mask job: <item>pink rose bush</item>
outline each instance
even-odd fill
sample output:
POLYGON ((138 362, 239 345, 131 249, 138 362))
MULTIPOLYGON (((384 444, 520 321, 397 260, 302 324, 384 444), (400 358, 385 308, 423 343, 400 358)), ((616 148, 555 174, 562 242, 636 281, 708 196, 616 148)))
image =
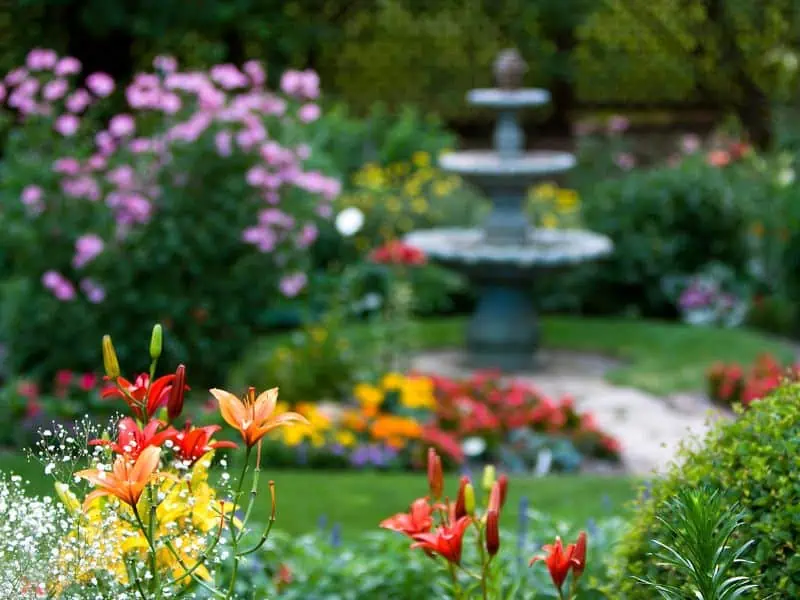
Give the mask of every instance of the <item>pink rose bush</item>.
MULTIPOLYGON (((0 279, 18 281, 27 298, 16 303, 15 322, 28 322, 25 331, 0 332, 14 348, 15 368, 24 371, 37 349, 26 347, 56 325, 40 316, 24 320, 32 310, 91 329, 92 314, 108 310, 118 322, 152 316, 174 322, 173 328, 207 338, 222 335, 234 347, 275 298, 296 298, 307 287, 308 252, 316 240, 320 221, 331 217, 331 204, 340 192, 340 181, 319 169, 326 159, 315 155, 309 124, 320 118, 320 80, 313 71, 286 71, 277 90, 267 88, 265 67, 254 60, 243 65, 221 64, 204 71, 182 71, 173 57, 156 57, 152 72, 137 73, 127 86, 105 73, 84 73, 79 61, 42 48, 30 51, 25 64, 0 78, 0 113, 15 124, 6 145, 2 174, 5 184, 0 194, 0 223, 8 234, 0 243, 0 279), (191 320, 199 311, 212 316, 201 324, 191 320), (125 107, 108 117, 110 101, 125 107), (201 272, 205 281, 216 280, 215 285, 199 284, 201 272)), ((87 368, 79 351, 74 364, 58 356, 60 366, 87 368)))

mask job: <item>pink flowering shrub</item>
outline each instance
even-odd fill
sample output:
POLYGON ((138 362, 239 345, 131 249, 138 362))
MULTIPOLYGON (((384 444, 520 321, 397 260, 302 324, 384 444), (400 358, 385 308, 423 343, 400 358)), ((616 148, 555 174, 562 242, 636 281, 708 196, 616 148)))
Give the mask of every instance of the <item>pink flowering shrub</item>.
MULTIPOLYGON (((154 320, 165 321, 188 346, 203 348, 204 362, 198 370, 209 378, 217 377, 251 336, 269 326, 269 309, 284 299, 299 296, 308 282, 307 261, 321 221, 328 218, 341 184, 326 174, 327 158, 315 154, 310 123, 319 118, 320 81, 313 71, 284 72, 279 91, 266 88, 264 67, 257 62, 215 65, 207 71, 181 71, 172 57, 157 57, 153 72, 138 73, 127 86, 102 73, 82 73, 79 61, 41 48, 30 52, 25 65, 0 78, 0 110, 15 123, 5 147, 0 196, 0 277, 8 283, 0 311, 0 341, 9 345, 12 370, 51 375, 58 368, 88 369, 96 360, 94 348, 81 343, 100 333, 99 322, 118 330, 154 320), (109 116, 107 97, 124 94, 126 109, 109 116)), ((182 347, 166 349, 182 357, 182 347)))

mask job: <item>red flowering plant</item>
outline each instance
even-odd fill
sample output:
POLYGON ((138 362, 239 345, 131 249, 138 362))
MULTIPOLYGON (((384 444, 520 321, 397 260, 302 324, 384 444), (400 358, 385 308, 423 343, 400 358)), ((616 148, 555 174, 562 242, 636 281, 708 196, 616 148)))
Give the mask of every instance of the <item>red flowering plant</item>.
POLYGON ((260 499, 261 439, 275 428, 308 421, 295 412, 276 413, 277 387, 258 394, 251 388, 241 399, 223 389, 210 389, 224 421, 241 435, 244 452, 240 477, 232 479, 226 471, 217 485, 209 474, 214 454, 221 449, 235 449, 240 445, 232 441, 215 439, 221 426, 198 427, 187 420, 180 429, 172 426, 182 414, 186 389, 186 368, 181 364, 174 373, 156 378, 156 367, 162 351, 162 328, 156 324, 150 340, 150 370, 131 379, 123 377, 111 338, 105 335, 102 347, 107 386, 102 395, 127 407, 129 414, 117 421, 115 434, 89 435, 43 431, 39 457, 46 464, 45 473, 56 478, 56 491, 66 514, 55 567, 31 584, 42 588, 48 597, 62 597, 64 591, 77 587, 117 598, 138 597, 155 600, 180 596, 203 589, 216 598, 233 599, 240 563, 265 544, 275 520, 276 503, 274 482, 269 482, 271 516, 261 535, 251 542, 245 539, 253 507, 260 499), (89 449, 78 450, 79 459, 89 462, 82 469, 59 456, 70 443, 80 448, 87 437, 89 449), (81 499, 79 482, 87 482, 92 489, 81 499), (249 490, 243 485, 251 472, 249 490))
POLYGON ((436 399, 434 415, 425 432, 425 439, 436 446, 456 462, 464 461, 464 449, 471 450, 468 454, 493 462, 499 460, 516 464, 530 462, 529 454, 537 455, 546 449, 554 460, 552 466, 566 469, 577 468, 583 456, 615 461, 620 458, 620 446, 616 439, 601 430, 592 414, 579 412, 569 396, 555 402, 530 385, 520 381, 503 382, 498 372, 486 371, 477 373, 464 380, 454 380, 440 376, 432 376, 436 399))
POLYGON ((739 404, 746 408, 753 402, 765 397, 787 379, 796 379, 800 374, 800 364, 783 366, 774 356, 767 354, 762 354, 748 370, 736 363, 727 364, 720 362, 714 364, 707 372, 707 386, 708 394, 712 401, 725 405, 739 404))

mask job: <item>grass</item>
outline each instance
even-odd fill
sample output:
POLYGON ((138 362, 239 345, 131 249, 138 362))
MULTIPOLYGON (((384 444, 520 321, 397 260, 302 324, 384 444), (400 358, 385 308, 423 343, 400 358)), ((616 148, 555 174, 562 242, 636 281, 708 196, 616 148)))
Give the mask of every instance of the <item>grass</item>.
MULTIPOLYGON (((380 520, 396 512, 406 510, 412 500, 427 493, 427 481, 424 473, 386 473, 278 470, 262 472, 262 482, 272 479, 276 482, 278 510, 276 527, 291 534, 307 533, 318 527, 322 517, 330 525, 339 523, 345 537, 375 529, 380 520)), ((624 477, 586 476, 549 476, 544 478, 516 477, 511 479, 506 509, 503 516, 504 526, 513 527, 516 522, 520 500, 525 495, 531 508, 571 523, 584 524, 591 518, 627 514, 627 503, 635 497, 637 480, 624 477)), ((14 471, 30 481, 30 490, 36 494, 52 494, 52 481, 44 476, 38 462, 29 462, 19 454, 0 454, 0 471, 7 473, 14 471)), ((264 484, 262 502, 254 508, 255 518, 265 523, 269 510, 268 495, 264 484)), ((446 490, 453 496, 457 488, 457 476, 447 477, 446 490)))
MULTIPOLYGON (((598 353, 620 359, 624 364, 607 372, 607 379, 614 384, 633 387, 658 395, 697 390, 704 388, 706 371, 716 361, 751 363, 762 353, 771 353, 785 362, 793 358, 792 348, 786 343, 746 329, 726 329, 693 326, 677 323, 617 318, 591 318, 552 316, 542 318, 542 337, 545 347, 598 353)), ((419 350, 460 346, 464 343, 465 318, 449 318, 414 322, 413 327, 413 341, 419 350)), ((233 376, 235 387, 242 383, 242 374, 257 369, 257 362, 279 344, 287 342, 287 335, 276 335, 259 341, 248 354, 249 358, 233 376)), ((356 347, 364 347, 369 340, 367 324, 349 326, 347 335, 356 347)))

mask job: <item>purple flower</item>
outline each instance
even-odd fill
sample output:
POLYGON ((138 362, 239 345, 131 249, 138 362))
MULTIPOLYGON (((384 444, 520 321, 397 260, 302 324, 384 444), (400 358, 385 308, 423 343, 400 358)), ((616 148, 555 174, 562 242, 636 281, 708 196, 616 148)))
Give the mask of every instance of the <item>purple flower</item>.
POLYGON ((279 288, 283 295, 289 298, 295 297, 305 288, 308 279, 306 274, 301 272, 296 273, 284 276, 280 281, 279 288))
POLYGON ((237 67, 232 64, 222 64, 211 67, 210 74, 211 79, 225 89, 231 90, 236 88, 245 87, 249 84, 249 80, 237 67))
POLYGON ((165 73, 171 73, 177 70, 177 60, 173 56, 163 55, 159 55, 154 58, 153 63, 154 68, 161 71, 165 73))
POLYGON ((28 213, 34 216, 40 214, 44 211, 45 207, 43 200, 43 190, 39 186, 31 184, 27 186, 22 190, 21 197, 21 201, 28 211, 28 213))
POLYGON ((277 235, 269 228, 262 226, 246 228, 242 233, 242 240, 246 243, 255 245, 260 251, 264 253, 273 251, 277 244, 277 235))
POLYGON ((6 89, 4 85, 0 84, 0 103, 1 103, 5 100, 6 96, 6 89))
POLYGON ((232 152, 232 137, 230 132, 226 131, 219 131, 215 136, 215 147, 219 156, 224 157, 230 156, 232 152))
POLYGON ((636 166, 636 159, 632 154, 623 152, 615 155, 614 162, 621 170, 628 171, 632 169, 636 166))
POLYGON ((312 245, 317 238, 318 234, 318 228, 312 223, 306 223, 301 230, 297 240, 297 246, 301 249, 305 249, 312 245))
POLYGON ((312 103, 308 103, 303 105, 298 112, 298 118, 304 123, 308 123, 312 122, 316 120, 320 117, 321 111, 318 105, 312 103))
POLYGON ((6 76, 4 80, 6 84, 12 87, 18 85, 25 80, 28 76, 28 72, 24 67, 19 67, 9 72, 6 76))
POLYGON ((65 114, 58 117, 54 123, 54 127, 57 132, 63 136, 70 137, 76 133, 80 124, 80 120, 75 115, 69 114, 65 114))
POLYGON ((93 260, 104 250, 104 243, 102 239, 95 234, 85 234, 76 240, 75 249, 76 252, 73 258, 72 264, 75 269, 80 269, 93 260))
POLYGON ((289 70, 283 74, 280 84, 281 90, 286 94, 290 96, 304 99, 313 100, 319 96, 319 77, 314 71, 308 70, 303 71, 289 70))
POLYGON ((64 79, 59 78, 48 82, 44 87, 42 93, 44 99, 51 102, 62 98, 66 93, 69 88, 68 82, 64 79))
POLYGON ((254 86, 262 86, 266 80, 266 73, 261 63, 255 60, 251 60, 244 63, 243 68, 244 71, 250 78, 254 86))
POLYGON ((610 118, 607 124, 607 131, 612 134, 617 134, 625 132, 628 128, 631 122, 625 116, 615 115, 610 118))
POLYGON ((88 278, 83 278, 80 283, 80 287, 86 297, 90 303, 97 304, 103 302, 106 296, 105 289, 99 284, 92 279, 88 278))
POLYGON ((263 209, 259 214, 259 223, 263 225, 275 225, 280 227, 289 228, 293 226, 296 220, 291 216, 280 210, 275 208, 263 209))
POLYGON ((74 299, 75 295, 75 290, 71 283, 62 275, 55 271, 51 270, 44 273, 42 277, 42 282, 45 288, 51 291, 56 298, 62 301, 68 301, 74 299))
POLYGON ((52 50, 36 48, 29 52, 26 58, 26 66, 33 71, 38 71, 51 69, 56 66, 58 58, 56 52, 52 50))
POLYGON ((132 135, 135 130, 135 122, 133 117, 128 114, 118 114, 111 118, 109 125, 109 130, 111 134, 119 138, 132 135))
POLYGON ((87 78, 86 84, 90 91, 98 97, 105 97, 111 94, 114 89, 114 81, 108 74, 100 72, 90 74, 87 78))
POLYGON ((88 91, 84 89, 80 88, 68 96, 65 102, 65 105, 68 111, 74 113, 80 113, 88 107, 92 100, 88 91))
POLYGON ((54 161, 52 168, 53 172, 69 175, 76 175, 80 169, 80 163, 75 157, 63 157, 54 161))
POLYGON ((82 67, 81 63, 77 58, 68 56, 62 58, 56 63, 54 71, 57 76, 62 77, 79 73, 82 67))

